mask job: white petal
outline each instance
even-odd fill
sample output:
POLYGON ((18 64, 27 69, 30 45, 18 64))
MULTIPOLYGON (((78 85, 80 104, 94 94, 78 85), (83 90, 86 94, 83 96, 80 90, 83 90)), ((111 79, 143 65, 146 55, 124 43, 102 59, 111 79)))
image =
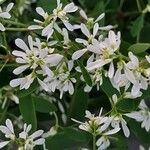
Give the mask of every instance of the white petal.
POLYGON ((125 121, 121 121, 122 128, 125 136, 128 137, 129 137, 130 133, 130 132, 127 126, 125 121))
POLYGON ((34 141, 34 144, 37 145, 41 145, 45 143, 45 139, 44 138, 40 138, 40 139, 34 141))
POLYGON ((79 50, 73 53, 72 58, 74 60, 76 60, 80 58, 87 50, 88 49, 81 49, 83 50, 79 50))
POLYGON ((62 55, 58 54, 52 54, 48 56, 46 60, 46 62, 50 64, 51 66, 55 66, 60 62, 63 57, 62 55))
POLYGON ((12 87, 16 87, 20 85, 20 84, 23 80, 23 78, 17 78, 19 79, 14 79, 10 81, 10 86, 12 87))
POLYGON ((30 49, 28 47, 26 44, 23 40, 18 38, 18 39, 15 40, 15 44, 21 49, 25 51, 30 49))
POLYGON ((33 139, 34 139, 41 136, 44 132, 43 130, 39 130, 35 132, 31 135, 29 136, 33 139))
POLYGON ((99 29, 99 24, 97 22, 95 25, 94 23, 93 32, 93 36, 95 37, 99 29))
POLYGON ((90 71, 101 67, 110 62, 111 60, 112 59, 108 59, 106 60, 98 60, 94 62, 92 62, 87 65, 87 69, 90 71))
POLYGON ((138 93, 140 92, 140 85, 138 81, 133 85, 133 86, 131 90, 131 95, 135 96, 139 94, 138 93))
POLYGON ((148 62, 150 63, 150 56, 145 56, 148 62))
POLYGON ((8 19, 12 18, 11 17, 11 15, 7 12, 2 12, 1 14, 0 12, 0 17, 8 19))
POLYGON ((20 58, 16 58, 16 62, 22 64, 28 63, 24 60, 25 59, 20 58))
POLYGON ((23 65, 18 67, 12 72, 16 75, 19 75, 20 74, 24 71, 30 66, 28 65, 23 65))
POLYGON ((114 28, 115 27, 111 25, 107 25, 109 26, 99 27, 99 30, 104 30, 108 31, 114 28))
POLYGON ((27 56, 26 53, 25 53, 21 51, 14 50, 12 53, 13 55, 21 57, 26 57, 27 56))
POLYGON ((5 142, 0 142, 0 148, 2 148, 7 145, 10 141, 3 141, 5 142))
POLYGON ((85 10, 80 10, 80 12, 79 12, 82 17, 86 20, 88 19, 88 18, 85 12, 83 11, 85 10))
POLYGON ((132 52, 128 52, 130 53, 128 54, 130 59, 134 65, 138 67, 139 66, 139 62, 138 58, 134 55, 133 54, 132 52))
POLYGON ((5 27, 0 23, 0 31, 5 31, 5 27))
POLYGON ((14 5, 14 3, 9 3, 7 7, 6 6, 6 11, 9 12, 11 10, 14 5))
POLYGON ((103 17, 104 19, 105 13, 100 14, 99 17, 94 21, 96 22, 100 21, 103 17))
POLYGON ((89 38, 90 37, 90 33, 88 29, 85 24, 82 23, 81 25, 81 29, 82 33, 88 37, 89 38))
POLYGON ((13 134, 14 132, 14 130, 13 125, 10 119, 7 119, 6 121, 6 125, 10 130, 13 134))
POLYGON ((106 135, 111 135, 116 133, 121 129, 119 128, 115 128, 111 130, 110 130, 103 134, 106 135))
POLYGON ((46 36, 50 34, 52 35, 52 32, 53 28, 52 24, 49 24, 49 25, 45 27, 42 31, 42 36, 46 36))
POLYGON ((44 18, 45 15, 45 11, 42 9, 44 8, 38 7, 36 8, 36 12, 44 18))
POLYGON ((77 11, 78 7, 74 5, 74 3, 73 2, 65 6, 63 10, 68 13, 69 13, 77 11))
POLYGON ((47 84, 43 82, 43 81, 38 78, 38 81, 42 88, 46 91, 48 91, 49 90, 47 84))
POLYGON ((85 46, 88 45, 88 41, 85 40, 80 38, 76 38, 75 40, 77 43, 81 43, 85 45, 85 46))
POLYGON ((108 73, 108 77, 111 78, 113 77, 114 73, 114 66, 113 62, 111 62, 109 68, 108 73))
POLYGON ((74 27, 67 21, 63 21, 64 24, 69 31, 73 31, 74 29, 74 27))
POLYGON ((127 78, 130 82, 134 84, 135 82, 136 84, 136 80, 132 71, 130 71, 126 66, 124 70, 125 72, 125 74, 127 78))
POLYGON ((28 37, 28 41, 30 49, 32 50, 33 48, 33 40, 31 36, 29 35, 28 37))

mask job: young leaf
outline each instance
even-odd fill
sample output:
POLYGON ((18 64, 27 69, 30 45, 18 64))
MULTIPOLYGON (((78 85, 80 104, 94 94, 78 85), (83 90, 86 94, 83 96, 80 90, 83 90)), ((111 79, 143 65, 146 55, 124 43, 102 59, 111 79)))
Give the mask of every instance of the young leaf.
POLYGON ((32 125, 32 131, 35 131, 37 127, 37 121, 35 109, 34 103, 32 98, 31 95, 30 95, 20 98, 19 105, 20 110, 21 114, 22 115, 25 122, 32 125))
POLYGON ((141 129, 141 124, 132 119, 131 118, 129 122, 128 123, 128 124, 131 130, 137 138, 139 140, 144 144, 149 144, 150 140, 150 132, 146 132, 146 130, 142 128, 141 129))
POLYGON ((55 105, 44 98, 39 96, 32 96, 33 102, 34 100, 35 110, 42 113, 47 113, 57 111, 57 109, 55 105))
POLYGON ((132 22, 132 26, 130 27, 132 36, 135 37, 140 33, 144 25, 144 16, 142 13, 142 15, 138 17, 135 21, 132 22))
POLYGON ((150 48, 150 44, 148 43, 139 43, 131 45, 128 49, 128 51, 132 51, 134 54, 138 54, 144 52, 148 49, 150 48))
POLYGON ((84 91, 82 86, 81 88, 77 88, 76 87, 75 92, 72 99, 69 112, 69 118, 74 118, 79 120, 83 120, 83 119, 85 115, 85 110, 87 109, 88 97, 86 93, 84 91))
POLYGON ((115 94, 119 95, 119 93, 112 85, 108 78, 104 77, 103 76, 103 81, 104 81, 101 86, 102 89, 109 98, 110 98, 115 94))
POLYGON ((46 140, 46 146, 48 149, 59 150, 67 150, 76 149, 80 148, 83 144, 88 142, 90 139, 89 135, 84 132, 79 131, 71 127, 66 127, 68 128, 63 128, 65 129, 61 132, 57 134, 52 137, 48 137, 46 140))
POLYGON ((83 75, 84 79, 89 86, 92 86, 92 81, 90 76, 83 64, 79 61, 77 61, 78 65, 79 65, 83 75))

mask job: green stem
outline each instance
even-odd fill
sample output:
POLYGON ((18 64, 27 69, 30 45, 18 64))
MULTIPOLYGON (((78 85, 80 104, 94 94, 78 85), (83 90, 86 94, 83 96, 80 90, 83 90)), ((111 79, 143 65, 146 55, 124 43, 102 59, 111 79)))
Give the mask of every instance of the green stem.
POLYGON ((93 135, 93 150, 96 150, 96 137, 94 132, 93 135))
POLYGON ((27 25, 20 23, 9 20, 3 20, 5 19, 1 20, 4 22, 2 23, 5 23, 18 26, 23 27, 27 27, 27 25))
POLYGON ((139 12, 143 11, 142 10, 139 0, 136 0, 137 5, 138 9, 139 12))
POLYGON ((27 28, 5 28, 7 32, 8 31, 23 31, 21 32, 29 31, 29 29, 27 28))
POLYGON ((57 128, 59 125, 57 114, 54 112, 53 112, 55 119, 56 122, 55 125, 57 128))

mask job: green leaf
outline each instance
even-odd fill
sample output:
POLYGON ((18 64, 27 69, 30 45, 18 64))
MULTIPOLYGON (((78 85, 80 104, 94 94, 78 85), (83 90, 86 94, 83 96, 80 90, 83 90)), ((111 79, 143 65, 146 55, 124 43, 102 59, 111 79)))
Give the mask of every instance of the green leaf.
MULTIPOLYGON (((76 86, 75 92, 72 99, 69 112, 69 118, 74 118, 79 120, 83 120, 83 119, 85 115, 85 111, 87 108, 88 98, 87 93, 84 92, 83 87, 80 87, 80 88, 76 86)), ((70 120, 69 120, 69 121, 73 122, 70 120)))
POLYGON ((7 0, 0 0, 0 5, 6 1, 7 0))
POLYGON ((116 150, 114 149, 121 150, 128 150, 128 148, 127 139, 119 133, 118 133, 114 135, 113 135, 111 143, 112 147, 113 148, 109 148, 113 150, 113 149, 116 150))
POLYGON ((31 86, 30 85, 29 89, 25 90, 24 89, 22 90, 18 90, 16 94, 19 98, 21 98, 27 96, 35 91, 38 87, 38 86, 37 82, 33 82, 31 86))
POLYGON ((20 110, 21 114, 22 115, 24 120, 27 124, 31 124, 32 126, 32 131, 35 131, 37 127, 37 121, 35 109, 34 102, 31 96, 32 95, 30 95, 20 98, 19 105, 20 110))
POLYGON ((35 110, 42 113, 47 113, 57 111, 57 109, 55 105, 44 98, 40 96, 32 96, 33 102, 34 100, 35 110))
POLYGON ((145 52, 146 50, 150 48, 150 44, 148 43, 136 43, 138 44, 134 44, 129 47, 128 50, 129 51, 134 52, 132 53, 137 54, 145 52))
POLYGON ((147 131, 143 128, 141 128, 141 123, 139 123, 132 119, 130 119, 130 122, 129 120, 128 124, 131 130, 137 138, 139 140, 144 144, 149 144, 150 142, 150 132, 145 132, 147 131))
POLYGON ((119 95, 119 93, 112 85, 109 79, 105 77, 103 77, 103 82, 101 86, 102 89, 109 98, 110 98, 115 94, 119 95))
POLYGON ((52 137, 48 137, 46 140, 46 146, 48 149, 59 150, 67 150, 80 148, 83 144, 88 142, 90 139, 89 134, 86 134, 86 133, 70 127, 66 127, 68 128, 63 128, 65 129, 61 132, 52 137))
POLYGON ((79 65, 82 72, 83 77, 86 82, 89 86, 92 86, 92 81, 90 76, 88 72, 84 66, 80 61, 77 61, 78 65, 79 65))
POLYGON ((138 17, 135 21, 132 22, 132 26, 130 27, 132 36, 135 37, 140 33, 144 25, 144 14, 142 14, 142 15, 138 17))
MULTIPOLYGON (((55 0, 38 0, 37 2, 37 6, 42 7, 45 11, 49 12, 53 12, 51 11, 57 7, 57 1, 55 0)), ((65 4, 67 0, 61 0, 62 3, 65 4)))
POLYGON ((136 110, 139 105, 141 99, 135 99, 137 100, 131 99, 124 99, 120 100, 116 105, 116 108, 122 112, 130 112, 136 110))

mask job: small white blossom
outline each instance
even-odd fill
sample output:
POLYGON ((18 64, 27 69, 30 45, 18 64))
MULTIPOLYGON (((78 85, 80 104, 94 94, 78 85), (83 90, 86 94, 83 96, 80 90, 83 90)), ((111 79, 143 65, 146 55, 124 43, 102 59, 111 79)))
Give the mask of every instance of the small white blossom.
POLYGON ((57 24, 57 19, 60 19, 68 30, 73 32, 74 28, 69 22, 69 17, 68 19, 67 14, 72 13, 76 11, 77 11, 78 7, 73 4, 75 3, 71 3, 67 4, 63 9, 62 7, 62 3, 60 3, 60 0, 57 0, 57 8, 53 10, 53 13, 49 15, 48 13, 44 11, 41 7, 37 7, 36 9, 37 13, 43 17, 44 21, 36 20, 37 19, 33 20, 39 24, 40 25, 32 25, 27 28, 31 30, 38 29, 42 29, 42 36, 46 36, 48 40, 50 38, 54 31, 54 29, 59 29, 60 31, 60 29, 57 24))
POLYGON ((42 136, 44 132, 45 131, 41 130, 36 131, 30 135, 29 134, 30 131, 32 126, 30 125, 24 124, 24 128, 22 132, 19 134, 19 138, 24 140, 25 141, 24 144, 24 149, 27 150, 33 150, 33 148, 37 145, 43 145, 45 142, 45 140, 42 136))
MULTIPOLYGON (((54 51, 53 50, 46 47, 43 48, 43 46, 39 39, 37 37, 35 42, 30 35, 29 37, 28 35, 28 41, 29 45, 28 47, 24 41, 20 39, 16 39, 15 44, 23 51, 15 50, 11 53, 18 58, 16 58, 16 62, 22 65, 18 67, 12 72, 17 75, 18 75, 22 73, 26 70, 29 69, 33 72, 25 77, 24 77, 12 80, 9 84, 13 87, 19 86, 20 84, 20 89, 28 89, 36 77, 36 74, 41 71, 44 77, 45 75, 49 76, 53 76, 53 73, 50 68, 51 67, 57 66, 63 57, 62 55, 58 54, 50 54, 54 51)), ((42 88, 46 90, 47 91, 48 89, 44 82, 38 78, 38 81, 42 88)))
POLYGON ((94 53, 95 55, 96 53, 96 61, 94 61, 88 64, 87 67, 88 70, 93 70, 99 68, 100 68, 105 65, 111 62, 112 62, 113 58, 113 55, 114 57, 116 51, 119 49, 120 43, 120 32, 117 33, 117 36, 113 31, 109 31, 108 36, 108 38, 105 38, 104 41, 93 41, 92 45, 90 45, 88 46, 88 50, 94 53))
POLYGON ((96 34, 97 35, 99 27, 99 24, 98 23, 94 24, 93 31, 93 33, 90 32, 86 25, 82 23, 81 26, 81 30, 83 34, 87 37, 87 40, 79 38, 77 38, 74 40, 78 43, 83 44, 85 48, 78 50, 77 51, 73 53, 72 58, 74 60, 76 60, 80 58, 84 53, 88 51, 87 47, 90 45, 95 38, 96 34))
POLYGON ((139 106, 140 111, 139 109, 139 111, 135 111, 130 113, 124 114, 127 116, 134 119, 138 122, 141 122, 141 126, 143 129, 144 127, 146 131, 149 132, 150 130, 150 111, 146 104, 145 104, 144 100, 142 100, 139 106))
POLYGON ((131 90, 131 94, 134 96, 138 95, 139 94, 141 89, 142 89, 146 90, 148 87, 148 79, 144 76, 142 75, 145 74, 145 68, 141 67, 140 64, 139 60, 138 59, 132 52, 129 52, 129 56, 130 60, 125 66, 124 72, 125 72, 126 77, 133 85, 131 90))
POLYGON ((5 134, 5 137, 10 140, 8 141, 6 141, 0 142, 0 148, 2 148, 8 144, 10 143, 8 142, 14 141, 16 137, 14 132, 14 128, 12 123, 10 119, 7 119, 5 123, 7 125, 5 126, 1 125, 0 127, 0 131, 4 134, 5 134))
POLYGON ((56 68, 56 74, 53 75, 55 76, 45 78, 44 81, 48 87, 48 88, 50 92, 54 92, 57 88, 60 92, 60 99, 62 98, 63 94, 63 93, 68 91, 71 96, 74 92, 74 87, 73 83, 76 83, 76 79, 70 76, 70 73, 73 68, 73 61, 68 61, 67 65, 66 63, 59 64, 61 65, 56 68))

